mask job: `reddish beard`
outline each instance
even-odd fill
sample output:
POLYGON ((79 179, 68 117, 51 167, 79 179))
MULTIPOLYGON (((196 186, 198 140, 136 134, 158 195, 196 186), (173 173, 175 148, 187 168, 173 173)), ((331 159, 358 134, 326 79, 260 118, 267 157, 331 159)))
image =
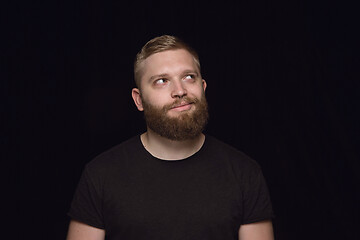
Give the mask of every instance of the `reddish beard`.
POLYGON ((208 107, 206 99, 204 94, 201 99, 194 98, 190 98, 186 96, 178 99, 171 104, 166 105, 161 108, 156 107, 147 102, 142 99, 143 106, 144 110, 144 114, 147 126, 153 131, 163 137, 167 138, 171 140, 180 141, 193 139, 200 135, 205 127, 207 123, 208 117, 208 107), (181 112, 175 117, 171 117, 166 114, 172 108, 178 105, 183 102, 192 103, 195 108, 194 111, 189 112, 187 111, 181 112))

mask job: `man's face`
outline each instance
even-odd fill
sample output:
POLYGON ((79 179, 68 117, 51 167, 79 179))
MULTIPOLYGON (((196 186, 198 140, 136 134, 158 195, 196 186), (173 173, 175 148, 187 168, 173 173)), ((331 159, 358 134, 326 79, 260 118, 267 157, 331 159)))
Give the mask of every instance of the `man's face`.
POLYGON ((208 118, 207 105, 204 92, 206 87, 206 83, 201 77, 200 72, 191 54, 184 49, 166 51, 154 54, 143 61, 142 65, 141 92, 137 89, 133 90, 133 98, 139 110, 144 112, 146 121, 149 128, 160 135, 168 138, 172 140, 184 140, 193 138, 199 135, 205 126, 208 118))

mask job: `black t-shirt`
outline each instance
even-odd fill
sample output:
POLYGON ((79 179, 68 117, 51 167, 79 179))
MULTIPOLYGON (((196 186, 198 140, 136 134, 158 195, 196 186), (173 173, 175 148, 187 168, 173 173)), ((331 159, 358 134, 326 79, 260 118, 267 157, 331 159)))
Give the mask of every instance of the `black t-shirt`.
POLYGON ((157 159, 144 149, 138 135, 100 155, 88 164, 85 168, 77 189, 68 215, 74 219, 95 227, 105 229, 107 240, 136 240, 140 239, 153 240, 203 240, 230 240, 238 239, 238 232, 240 225, 272 218, 273 213, 267 187, 260 168, 257 163, 241 152, 225 144, 210 136, 206 136, 205 143, 198 152, 186 159, 169 161, 157 159))

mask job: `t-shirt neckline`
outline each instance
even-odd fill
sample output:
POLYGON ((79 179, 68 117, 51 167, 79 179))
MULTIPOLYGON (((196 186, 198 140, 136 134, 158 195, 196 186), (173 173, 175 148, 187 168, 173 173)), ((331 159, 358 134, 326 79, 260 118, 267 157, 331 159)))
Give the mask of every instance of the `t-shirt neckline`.
POLYGON ((203 144, 198 151, 188 157, 182 159, 172 160, 168 160, 159 158, 152 155, 143 145, 141 139, 141 135, 140 133, 137 137, 137 140, 139 147, 143 153, 149 157, 150 159, 154 159, 154 160, 166 163, 174 163, 185 162, 185 161, 197 158, 200 156, 207 146, 208 139, 208 135, 204 134, 205 136, 204 142, 203 144))

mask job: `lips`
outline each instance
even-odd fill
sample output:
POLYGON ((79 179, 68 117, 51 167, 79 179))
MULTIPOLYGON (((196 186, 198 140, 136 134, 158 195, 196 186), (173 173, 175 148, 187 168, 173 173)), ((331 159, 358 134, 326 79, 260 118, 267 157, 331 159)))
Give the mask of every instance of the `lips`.
POLYGON ((193 104, 191 103, 193 102, 182 102, 179 104, 175 104, 175 105, 171 107, 171 109, 183 107, 189 105, 193 104))
POLYGON ((193 105, 195 105, 199 102, 197 98, 183 97, 185 98, 177 99, 171 104, 169 104, 164 107, 165 111, 168 111, 172 110, 182 112, 182 111, 186 111, 192 109, 193 105))
POLYGON ((195 103, 191 101, 183 101, 185 100, 182 101, 178 103, 176 102, 169 107, 168 109, 171 110, 178 112, 180 112, 187 111, 191 109, 193 104, 195 103))

